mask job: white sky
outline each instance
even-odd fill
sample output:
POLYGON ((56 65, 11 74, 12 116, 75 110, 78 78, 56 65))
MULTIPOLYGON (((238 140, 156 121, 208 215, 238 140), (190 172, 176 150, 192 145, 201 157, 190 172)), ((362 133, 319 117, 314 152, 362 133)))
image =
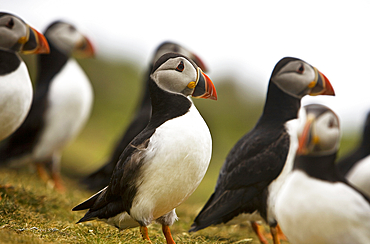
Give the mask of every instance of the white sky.
POLYGON ((16 14, 42 32, 51 21, 62 19, 73 23, 87 34, 95 45, 99 55, 109 58, 128 58, 145 68, 152 53, 159 43, 166 40, 176 41, 199 55, 210 69, 208 73, 217 86, 217 78, 232 74, 242 85, 252 81, 251 88, 242 90, 244 96, 260 95, 260 99, 264 99, 270 75, 276 62, 286 56, 298 57, 315 66, 329 78, 336 92, 336 97, 305 97, 302 103, 319 102, 326 104, 339 114, 343 127, 360 133, 363 121, 370 107, 369 85, 370 55, 370 2, 365 0, 337 1, 314 0, 306 1, 293 0, 289 1, 264 0, 242 1, 189 0, 181 1, 142 1, 138 0, 130 1, 44 0, 0 0, 0 10, 16 14))

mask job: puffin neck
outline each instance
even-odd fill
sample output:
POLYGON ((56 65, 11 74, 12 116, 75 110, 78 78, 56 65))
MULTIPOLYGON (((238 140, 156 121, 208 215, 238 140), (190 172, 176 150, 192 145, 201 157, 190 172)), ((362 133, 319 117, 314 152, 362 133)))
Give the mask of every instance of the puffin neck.
POLYGON ((38 55, 38 76, 36 84, 36 86, 42 85, 43 86, 49 86, 50 82, 53 78, 63 67, 67 62, 69 58, 70 57, 58 50, 58 49, 53 43, 48 40, 50 49, 50 53, 48 54, 42 54, 38 55))
POLYGON ((332 182, 343 181, 343 177, 339 174, 336 165, 335 167, 335 162, 337 155, 336 151, 335 153, 328 155, 324 156, 302 155, 296 156, 294 166, 294 170, 301 170, 305 172, 310 176, 319 179, 332 182))
POLYGON ((156 128, 168 120, 184 115, 188 112, 192 104, 192 102, 187 98, 184 95, 172 93, 165 91, 158 87, 158 85, 150 78, 149 88, 152 106, 152 116, 150 121, 148 127, 156 128))
POLYGON ((296 119, 299 111, 301 100, 297 98, 291 96, 284 92, 280 89, 270 80, 267 94, 266 101, 264 108, 263 113, 258 123, 258 124, 263 123, 284 124, 288 121, 292 119, 296 119))
POLYGON ((0 76, 3 75, 9 74, 10 73, 17 69, 20 65, 22 61, 17 53, 11 50, 5 50, 1 48, 0 49, 0 76))

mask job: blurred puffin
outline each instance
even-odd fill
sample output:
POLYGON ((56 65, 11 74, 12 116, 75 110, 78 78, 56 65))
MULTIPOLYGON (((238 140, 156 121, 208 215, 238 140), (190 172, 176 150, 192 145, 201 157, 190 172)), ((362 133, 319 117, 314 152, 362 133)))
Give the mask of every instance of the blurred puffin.
POLYGON ((349 184, 336 168, 335 160, 340 140, 339 120, 335 113, 327 107, 320 105, 310 105, 305 107, 307 113, 305 126, 299 140, 299 145, 292 172, 287 178, 276 200, 276 213, 279 224, 291 243, 298 244, 313 243, 317 244, 362 243, 370 243, 370 199, 349 184))
POLYGON ((0 148, 0 159, 1 163, 8 163, 30 161, 36 164, 39 175, 42 179, 47 180, 48 175, 44 168, 46 165, 51 172, 51 175, 57 190, 64 190, 60 177, 60 162, 61 152, 68 142, 72 140, 82 128, 89 116, 93 100, 93 93, 91 85, 88 78, 78 64, 71 56, 73 54, 83 57, 89 57, 93 55, 93 50, 89 40, 85 37, 70 24, 60 21, 56 21, 50 25, 45 32, 45 36, 49 43, 50 47, 50 54, 44 54, 38 55, 38 77, 36 81, 35 93, 30 111, 26 119, 19 129, 2 144, 0 148))
MULTIPOLYGON (((195 219, 190 231, 197 231, 209 226, 227 222, 242 213, 253 213, 257 211, 269 225, 275 243, 279 243, 276 227, 277 223, 274 209, 276 196, 287 175, 291 170, 297 145, 297 115, 300 108, 301 98, 306 95, 334 95, 333 89, 329 81, 324 75, 311 65, 297 58, 285 57, 276 64, 271 76, 263 113, 254 128, 240 139, 230 151, 220 172, 214 192, 208 201, 195 219)), ((257 224, 253 227, 261 242, 259 230, 257 224)))
POLYGON ((368 113, 365 123, 363 131, 362 140, 359 146, 351 152, 342 158, 337 161, 337 166, 341 174, 346 177, 349 182, 354 185, 363 192, 370 196, 370 134, 370 113, 368 113))
POLYGON ((175 208, 188 198, 195 190, 204 176, 210 162, 212 146, 212 141, 209 129, 189 97, 195 97, 217 99, 216 91, 212 82, 191 59, 176 53, 167 53, 160 57, 156 62, 150 75, 149 88, 152 104, 152 115, 148 125, 133 140, 125 149, 114 171, 109 185, 84 202, 73 208, 73 211, 89 209, 85 216, 78 221, 79 223, 96 219, 103 221, 120 229, 124 229, 139 226, 143 239, 149 240, 147 226, 154 220, 162 224, 162 230, 168 243, 174 243, 169 228, 177 218, 175 208))
POLYGON ((20 18, 10 13, 0 12, 0 99, 0 141, 6 138, 20 126, 26 117, 31 105, 33 94, 32 84, 25 64, 18 54, 19 53, 27 54, 48 53, 49 47, 45 37, 27 24, 20 18))
POLYGON ((170 52, 179 53, 191 59, 205 72, 207 72, 205 65, 198 56, 179 45, 173 42, 164 42, 158 46, 152 58, 144 80, 141 100, 136 109, 135 115, 119 141, 116 145, 107 162, 100 168, 83 179, 83 183, 91 190, 99 190, 108 185, 114 169, 118 161, 121 154, 134 137, 138 134, 145 128, 149 121, 151 116, 151 104, 149 90, 150 74, 156 60, 164 54, 170 52))

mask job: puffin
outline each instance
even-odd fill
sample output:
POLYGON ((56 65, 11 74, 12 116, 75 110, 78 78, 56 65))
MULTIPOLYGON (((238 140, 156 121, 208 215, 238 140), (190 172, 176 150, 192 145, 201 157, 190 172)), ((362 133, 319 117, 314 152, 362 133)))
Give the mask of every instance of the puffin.
POLYGON ((101 190, 103 188, 108 185, 114 169, 118 161, 121 154, 134 137, 138 134, 145 128, 149 121, 151 116, 151 104, 149 91, 150 73, 156 60, 164 54, 170 52, 175 52, 186 56, 193 60, 204 72, 208 71, 202 60, 195 54, 175 42, 167 41, 160 44, 155 51, 150 63, 142 84, 142 95, 140 100, 136 107, 136 110, 131 122, 127 128, 122 134, 112 151, 107 161, 97 170, 85 177, 82 182, 89 189, 95 191, 101 190))
POLYGON ((338 117, 332 110, 325 106, 316 104, 306 106, 306 120, 304 128, 299 137, 299 145, 294 162, 294 167, 291 173, 287 178, 276 200, 276 216, 284 233, 292 244, 305 244, 312 243, 319 244, 370 243, 370 199, 346 180, 340 173, 335 162, 340 140, 340 130, 338 117))
POLYGON ((20 18, 12 14, 4 12, 0 12, 0 97, 0 141, 3 140, 13 133, 22 123, 26 117, 30 108, 32 102, 33 92, 32 84, 28 72, 27 66, 21 58, 18 53, 27 54, 49 53, 49 46, 44 36, 26 23, 20 18))
POLYGON ((359 145, 352 151, 343 157, 338 160, 337 166, 341 174, 346 177, 347 180, 369 196, 370 196, 370 111, 366 118, 361 141, 359 145))
POLYGON ((189 58, 178 53, 166 53, 159 58, 154 65, 150 75, 149 88, 152 107, 152 115, 148 124, 128 145, 123 152, 114 170, 109 184, 90 198, 72 209, 74 211, 89 209, 77 223, 93 220, 103 221, 120 229, 139 227, 144 240, 150 241, 147 226, 153 221, 160 223, 167 243, 175 243, 172 237, 169 226, 177 219, 175 208, 188 198, 199 185, 205 174, 211 158, 212 144, 211 135, 207 125, 193 103, 190 97, 217 100, 216 90, 210 78, 189 58))
POLYGON ((55 21, 48 26, 44 34, 50 46, 50 53, 38 55, 37 65, 38 69, 34 95, 31 108, 23 124, 9 137, 0 146, 0 164, 5 165, 23 164, 26 162, 35 164, 39 175, 43 180, 48 181, 50 172, 56 190, 63 191, 64 187, 60 177, 60 163, 62 150, 78 133, 82 129, 88 118, 92 107, 93 97, 93 91, 89 79, 72 56, 73 53, 77 57, 92 57, 94 52, 91 42, 72 25, 62 21, 55 21))
MULTIPOLYGON (((334 95, 333 87, 327 78, 316 68, 301 59, 290 57, 285 57, 280 60, 274 68, 270 78, 265 104, 262 114, 254 128, 243 136, 234 146, 229 153, 220 171, 214 192, 196 217, 189 231, 193 232, 198 231, 212 225, 226 223, 240 214, 247 213, 255 215, 256 210, 270 227, 274 243, 280 243, 277 233, 277 222, 274 209, 276 196, 287 175, 291 171, 295 152, 298 145, 296 131, 298 127, 298 114, 302 98, 306 95, 334 95)), ((258 226, 252 221, 252 227, 261 241, 261 234, 258 226)))

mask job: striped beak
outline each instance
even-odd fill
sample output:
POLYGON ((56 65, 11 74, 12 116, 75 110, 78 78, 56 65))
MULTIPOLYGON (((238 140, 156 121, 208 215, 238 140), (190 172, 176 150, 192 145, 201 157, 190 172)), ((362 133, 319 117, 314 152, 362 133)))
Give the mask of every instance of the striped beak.
POLYGON ((18 43, 23 44, 21 51, 24 54, 37 54, 46 53, 46 54, 50 52, 49 46, 47 41, 43 34, 40 33, 33 28, 29 26, 28 36, 23 37, 18 40, 18 43))
POLYGON ((215 87, 213 83, 209 77, 198 67, 198 71, 197 80, 195 83, 196 85, 192 95, 193 97, 200 98, 208 99, 217 100, 217 95, 215 87))
POLYGON ((316 67, 313 67, 315 72, 315 80, 311 82, 309 88, 312 88, 309 94, 309 95, 313 96, 320 95, 333 95, 334 97, 335 93, 334 90, 331 84, 326 76, 315 68, 316 67))

